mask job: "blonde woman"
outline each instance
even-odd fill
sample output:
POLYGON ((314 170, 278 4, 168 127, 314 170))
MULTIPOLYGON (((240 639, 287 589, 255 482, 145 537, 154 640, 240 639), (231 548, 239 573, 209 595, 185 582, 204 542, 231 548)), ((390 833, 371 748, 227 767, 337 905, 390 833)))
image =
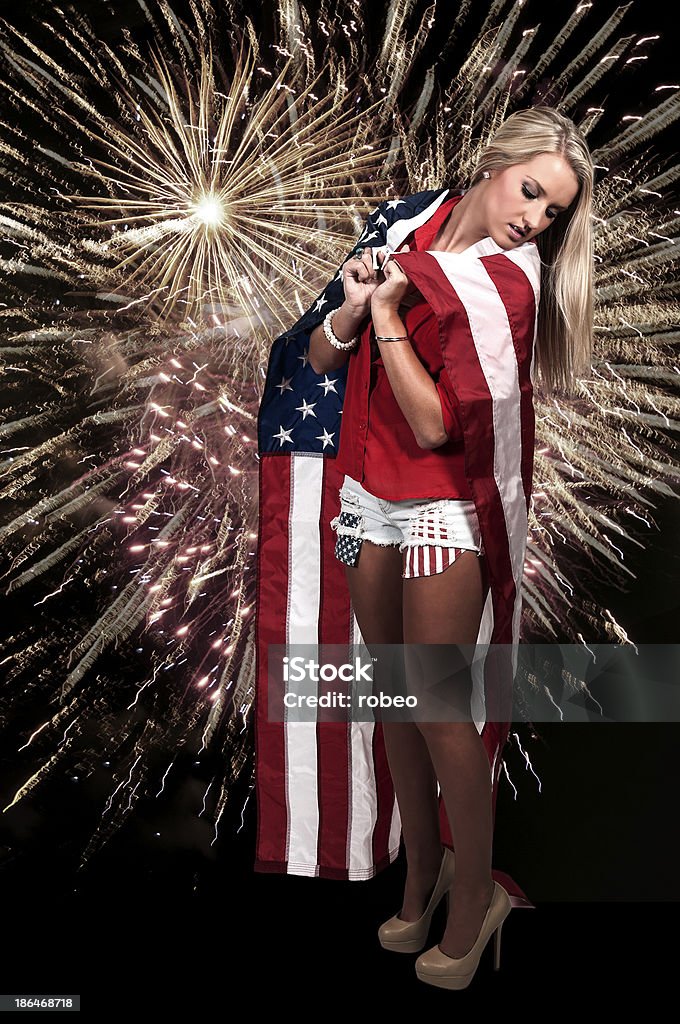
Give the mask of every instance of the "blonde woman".
MULTIPOLYGON (((363 330, 374 333, 383 367, 373 389, 389 386, 414 439, 405 452, 406 431, 373 426, 381 435, 378 445, 366 440, 359 407, 349 406, 348 397, 361 394, 367 365, 355 358, 347 383, 337 467, 345 473, 346 512, 360 514, 373 525, 373 541, 365 535, 361 555, 345 569, 353 606, 366 643, 469 644, 476 642, 485 594, 484 538, 470 488, 446 426, 453 418, 456 389, 439 375, 438 390, 418 356, 406 321, 422 303, 414 303, 402 319, 400 306, 416 282, 426 292, 435 286, 435 268, 421 265, 432 253, 461 254, 488 238, 506 253, 535 243, 542 262, 536 360, 546 387, 569 387, 574 368, 587 369, 592 348, 591 207, 593 168, 588 146, 576 126, 551 109, 521 111, 507 119, 479 157, 469 190, 455 200, 423 257, 400 258, 396 253, 375 271, 371 248, 344 265, 345 306, 333 317, 333 332, 345 343, 354 336, 370 309, 370 324, 363 330), (388 543, 403 521, 393 505, 407 505, 413 523, 413 503, 452 497, 433 532, 451 529, 432 546, 388 543), (413 552, 419 548, 420 562, 429 546, 430 561, 415 575, 413 552), (375 512, 378 501, 382 519, 392 519, 381 528, 375 512), (446 566, 436 570, 437 547, 446 566)), ((470 982, 483 944, 502 924, 511 907, 507 893, 492 877, 493 812, 488 758, 472 720, 447 723, 383 723, 386 749, 398 804, 409 869, 401 910, 379 933, 388 949, 424 941, 432 910, 452 878, 448 924, 437 946, 420 956, 416 969, 421 980, 447 987, 462 987, 470 982), (438 780, 455 842, 455 869, 440 847, 436 791, 438 780)), ((335 369, 348 354, 330 343, 322 328, 312 332, 309 357, 317 374, 335 369)), ((424 333, 422 312, 417 333, 424 333)), ((456 339, 449 347, 456 360, 456 339)), ((450 273, 456 289, 456 267, 450 273)))
MULTIPOLYGON (((491 864, 495 794, 510 716, 494 711, 492 658, 479 679, 445 660, 457 658, 457 645, 514 645, 519 641, 520 595, 532 482, 534 432, 533 383, 539 376, 546 391, 570 389, 575 374, 588 372, 592 350, 592 160, 585 140, 574 123, 551 108, 536 107, 510 115, 480 154, 468 190, 440 189, 381 203, 367 224, 364 243, 341 266, 342 296, 329 288, 288 335, 308 339, 307 357, 315 382, 348 366, 336 467, 341 475, 340 512, 329 525, 337 532, 335 556, 343 565, 354 611, 365 645, 404 644, 426 680, 450 677, 454 721, 382 721, 384 743, 397 801, 408 868, 401 909, 380 927, 379 940, 386 949, 415 953, 425 946, 434 909, 446 894, 448 922, 437 944, 418 956, 415 969, 420 980, 449 989, 469 985, 488 939, 495 933, 497 967, 501 926, 512 905, 506 889, 493 879, 491 864)), ((269 398, 260 413, 260 438, 267 432, 269 398)))

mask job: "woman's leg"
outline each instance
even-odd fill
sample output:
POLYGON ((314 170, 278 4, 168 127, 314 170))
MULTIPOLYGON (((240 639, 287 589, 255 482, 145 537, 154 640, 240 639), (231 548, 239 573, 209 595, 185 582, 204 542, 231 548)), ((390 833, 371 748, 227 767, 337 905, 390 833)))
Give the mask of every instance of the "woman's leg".
MULTIPOLYGON (((399 807, 408 868, 403 904, 399 915, 406 921, 413 921, 422 915, 435 884, 441 863, 442 851, 440 836, 436 777, 425 739, 415 723, 383 722, 382 726, 388 763, 399 807)), ((356 567, 345 567, 353 606, 365 644, 370 650, 372 644, 401 644, 403 639, 402 624, 402 557, 397 546, 380 546, 364 540, 356 567)))
MULTIPOLYGON (((468 952, 476 939, 493 893, 491 866, 493 829, 491 774, 489 759, 477 728, 471 719, 459 721, 419 722, 418 726, 426 742, 440 785, 454 841, 455 874, 446 929, 438 945, 448 956, 459 957, 468 952)), ((408 645, 474 645, 476 641, 485 597, 481 559, 474 551, 465 551, 443 572, 431 576, 406 579, 403 585, 404 643, 408 645)), ((414 656, 421 660, 425 677, 441 678, 442 647, 432 652, 429 670, 426 646, 408 651, 409 659, 414 656)), ((461 676, 455 674, 455 660, 465 665, 459 651, 457 660, 452 646, 451 655, 452 669, 451 686, 461 685, 461 676)))

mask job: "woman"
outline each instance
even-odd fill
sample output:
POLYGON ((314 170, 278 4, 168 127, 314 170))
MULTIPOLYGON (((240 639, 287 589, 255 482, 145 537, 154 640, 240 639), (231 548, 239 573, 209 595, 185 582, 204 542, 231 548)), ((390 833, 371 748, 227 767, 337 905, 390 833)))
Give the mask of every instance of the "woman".
MULTIPOLYGON (((473 466, 485 443, 471 425, 476 406, 456 359, 456 346, 438 344, 447 313, 441 296, 449 282, 460 299, 459 271, 468 264, 454 256, 476 254, 480 244, 492 257, 484 267, 502 296, 503 274, 511 277, 525 258, 540 256, 541 290, 523 333, 536 347, 537 363, 546 388, 569 387, 574 374, 588 369, 592 347, 591 213, 593 166, 586 142, 572 122, 550 108, 533 108, 510 115, 480 155, 468 190, 448 199, 394 254, 361 249, 342 266, 345 301, 310 334, 309 361, 316 374, 330 373, 350 361, 337 464, 344 476, 340 514, 330 523, 338 533, 336 556, 344 562, 353 606, 365 644, 446 645, 477 644, 490 579, 497 570, 494 529, 486 523, 486 499, 478 494, 473 466), (505 252, 505 271, 492 256, 505 252)), ((497 965, 501 924, 511 909, 508 894, 491 874, 493 815, 488 757, 471 713, 447 722, 383 722, 385 745, 399 808, 408 869, 402 909, 379 929, 383 947, 412 953, 423 948, 434 909, 447 893, 449 918, 439 943, 418 958, 415 967, 420 980, 449 989, 469 985, 486 942, 495 932, 497 965), (440 786, 455 843, 455 856, 441 844, 436 785, 440 786)), ((510 419, 496 445, 519 445, 510 419)), ((462 304, 475 310, 473 286, 462 304)), ((508 310, 509 323, 516 322, 523 310, 508 310)), ((434 657, 422 673, 439 673, 434 657)), ((531 398, 528 379, 522 394, 531 398)))

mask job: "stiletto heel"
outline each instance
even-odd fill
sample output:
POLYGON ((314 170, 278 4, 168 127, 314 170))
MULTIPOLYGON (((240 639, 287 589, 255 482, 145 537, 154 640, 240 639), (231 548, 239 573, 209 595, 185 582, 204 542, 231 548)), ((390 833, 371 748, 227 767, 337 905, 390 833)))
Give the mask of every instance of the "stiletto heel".
POLYGON ((445 894, 448 908, 448 891, 453 883, 455 860, 453 852, 445 846, 438 877, 424 913, 414 922, 403 921, 396 915, 381 925, 378 931, 378 938, 383 948, 393 951, 408 953, 419 952, 426 942, 433 914, 445 894))
POLYGON ((504 921, 511 909, 511 903, 507 892, 500 884, 494 881, 494 892, 477 938, 471 949, 462 958, 453 958, 444 953, 437 945, 420 955, 416 961, 416 973, 419 980, 438 987, 457 990, 466 988, 470 983, 477 969, 483 951, 492 934, 494 935, 494 969, 498 970, 500 963, 500 950, 501 928, 504 921))
POLYGON ((500 966, 501 931, 502 927, 502 923, 497 929, 494 936, 494 970, 499 970, 500 966))

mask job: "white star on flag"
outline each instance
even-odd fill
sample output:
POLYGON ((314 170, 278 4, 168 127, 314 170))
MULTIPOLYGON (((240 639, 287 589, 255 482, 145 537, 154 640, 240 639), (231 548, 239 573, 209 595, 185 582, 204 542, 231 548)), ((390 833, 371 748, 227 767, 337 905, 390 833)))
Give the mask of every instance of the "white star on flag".
POLYGON ((323 376, 325 377, 324 381, 317 384, 317 386, 325 388, 324 394, 324 398, 330 390, 334 391, 337 395, 337 390, 334 385, 337 383, 337 378, 333 380, 329 380, 328 375, 326 374, 323 376))
POLYGON ((284 441, 289 441, 292 445, 294 442, 290 436, 293 428, 289 428, 288 430, 284 429, 282 425, 280 425, 280 429, 278 433, 272 435, 272 437, 279 439, 280 447, 284 446, 283 445, 284 441))
POLYGON ((312 415, 316 417, 316 413, 312 412, 314 408, 317 403, 308 403, 304 398, 301 406, 296 407, 296 411, 303 411, 303 420, 306 419, 307 415, 312 415))
POLYGON ((335 433, 329 433, 324 427, 324 431, 323 435, 317 435, 316 439, 323 441, 323 449, 329 444, 334 445, 333 438, 335 433))

